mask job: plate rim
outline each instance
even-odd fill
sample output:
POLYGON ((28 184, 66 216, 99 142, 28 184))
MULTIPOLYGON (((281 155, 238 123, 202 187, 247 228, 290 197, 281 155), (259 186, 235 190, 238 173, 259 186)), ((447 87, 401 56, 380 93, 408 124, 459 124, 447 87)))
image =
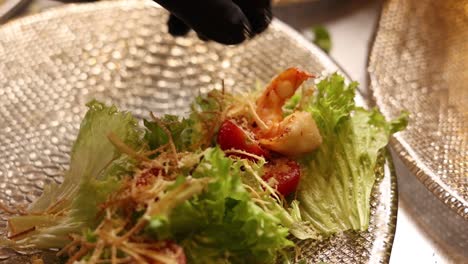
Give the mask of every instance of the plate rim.
MULTIPOLYGON (((395 135, 390 142, 390 146, 394 149, 398 156, 400 158, 410 171, 433 195, 451 210, 468 221, 468 201, 466 201, 452 190, 450 186, 441 181, 439 176, 433 171, 427 167, 424 163, 420 161, 419 155, 414 152, 404 138, 400 135, 395 135)), ((376 102, 376 107, 381 107, 377 104, 376 102)))
MULTIPOLYGON (((14 19, 0 26, 0 35, 3 31, 7 32, 22 26, 48 20, 54 18, 72 14, 83 13, 93 10, 99 10, 117 6, 126 7, 125 3, 138 2, 144 3, 141 8, 152 6, 161 8, 160 6, 151 0, 120 0, 116 1, 107 1, 91 3, 73 3, 51 8, 39 13, 28 15, 20 18, 14 19)), ((396 173, 392 158, 387 145, 386 150, 384 168, 388 172, 390 181, 389 196, 389 201, 390 209, 388 217, 388 231, 379 237, 386 237, 379 249, 379 253, 377 258, 379 262, 385 263, 389 262, 395 236, 398 212, 398 185, 396 173)), ((272 21, 271 26, 275 27, 295 41, 309 53, 316 57, 327 71, 336 71, 345 76, 346 82, 352 80, 349 76, 337 62, 317 46, 308 40, 297 31, 279 19, 275 18, 272 21)), ((356 102, 366 108, 371 106, 369 99, 363 95, 364 91, 358 90, 355 98, 356 102)))

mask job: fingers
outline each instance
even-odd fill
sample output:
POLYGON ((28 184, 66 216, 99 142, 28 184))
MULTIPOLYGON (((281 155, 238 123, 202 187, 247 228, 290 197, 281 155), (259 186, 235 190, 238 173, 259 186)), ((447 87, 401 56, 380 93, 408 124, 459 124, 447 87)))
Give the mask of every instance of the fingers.
POLYGON ((190 31, 190 27, 185 24, 185 22, 184 22, 172 14, 171 14, 168 20, 168 30, 171 35, 176 36, 181 36, 185 35, 190 31))
POLYGON ((233 0, 241 9, 249 21, 251 26, 252 34, 258 34, 262 32, 267 28, 271 21, 272 17, 271 4, 271 0, 233 0))
POLYGON ((245 40, 250 35, 250 25, 248 20, 240 8, 231 0, 159 0, 155 0, 199 34, 209 39, 225 44, 237 44, 245 40))

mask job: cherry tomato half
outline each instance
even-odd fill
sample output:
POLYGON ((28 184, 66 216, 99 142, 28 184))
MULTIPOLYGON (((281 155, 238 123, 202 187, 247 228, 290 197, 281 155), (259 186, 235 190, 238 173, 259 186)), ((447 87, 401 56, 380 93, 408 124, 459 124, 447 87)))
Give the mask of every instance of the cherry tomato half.
POLYGON ((272 185, 278 192, 284 196, 287 196, 292 193, 296 190, 299 183, 301 173, 299 164, 295 161, 287 158, 278 158, 270 160, 264 167, 264 174, 262 178, 267 182, 272 184, 272 185))
MULTIPOLYGON (((245 131, 240 127, 230 120, 225 120, 220 127, 218 134, 217 141, 221 148, 221 149, 226 150, 233 149, 242 150, 259 156, 266 157, 268 156, 268 152, 262 148, 256 140, 249 137, 245 131)), ((244 158, 249 158, 248 156, 242 155, 235 155, 244 158)))

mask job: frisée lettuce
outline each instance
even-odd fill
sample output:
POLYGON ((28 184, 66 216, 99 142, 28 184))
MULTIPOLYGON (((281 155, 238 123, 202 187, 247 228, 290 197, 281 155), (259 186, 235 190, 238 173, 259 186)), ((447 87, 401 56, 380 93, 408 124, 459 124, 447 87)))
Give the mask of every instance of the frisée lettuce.
MULTIPOLYGON (((275 263, 278 251, 294 245, 288 238, 288 228, 283 226, 280 217, 281 211, 264 210, 254 202, 242 182, 241 178, 244 173, 240 167, 249 166, 240 160, 234 160, 225 156, 222 150, 218 148, 210 148, 205 151, 200 162, 191 175, 195 178, 208 178, 212 180, 203 193, 192 199, 185 201, 173 210, 164 223, 153 228, 149 227, 153 234, 166 234, 161 239, 171 239, 177 241, 184 249, 188 262, 193 263, 275 263), (160 232, 165 229, 169 232, 160 232)), ((156 222, 160 220, 159 216, 155 216, 156 222)))
POLYGON ((45 186, 43 194, 27 209, 28 214, 13 217, 9 219, 10 230, 17 234, 26 233, 15 240, 5 240, 4 243, 17 247, 34 248, 61 248, 69 242, 68 234, 81 232, 82 228, 91 227, 96 223, 96 215, 99 209, 99 204, 105 201, 108 195, 119 187, 119 175, 132 170, 133 162, 129 157, 119 152, 107 138, 108 133, 112 132, 127 144, 138 150, 142 145, 142 130, 138 127, 136 119, 129 113, 121 112, 114 106, 109 107, 97 101, 92 101, 86 105, 89 109, 81 124, 80 130, 72 149, 70 166, 64 177, 63 181, 60 185, 53 183, 45 186))

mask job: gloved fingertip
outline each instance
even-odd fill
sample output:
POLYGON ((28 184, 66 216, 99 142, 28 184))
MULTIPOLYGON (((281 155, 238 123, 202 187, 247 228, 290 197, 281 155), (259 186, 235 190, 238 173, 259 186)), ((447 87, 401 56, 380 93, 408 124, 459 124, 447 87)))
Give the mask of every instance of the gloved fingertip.
POLYGON ((198 32, 197 31, 197 35, 200 40, 205 41, 209 41, 210 39, 204 35, 198 32))
POLYGON ((215 34, 216 38, 214 38, 215 41, 223 44, 230 45, 235 45, 239 44, 243 42, 247 39, 251 38, 256 34, 252 31, 252 27, 248 20, 244 17, 242 13, 238 13, 240 14, 236 17, 234 15, 231 17, 229 30, 215 34))
POLYGON ((253 24, 253 31, 256 33, 260 33, 266 30, 272 20, 272 13, 271 9, 264 9, 263 12, 263 17, 261 16, 256 20, 250 22, 253 24))
POLYGON ((260 33, 267 29, 272 20, 273 16, 271 6, 271 0, 259 0, 255 1, 249 0, 233 0, 242 10, 245 15, 248 19, 250 23, 251 27, 252 35, 255 35, 260 33))
POLYGON ((169 33, 176 36, 184 35, 191 29, 201 34, 200 38, 204 40, 207 39, 224 44, 231 45, 240 43, 254 35, 249 19, 245 16, 240 7, 235 4, 232 0, 184 0, 180 2, 173 0, 161 0, 157 2, 172 12, 168 22, 169 33))
POLYGON ((168 31, 171 35, 176 36, 183 36, 187 34, 190 30, 190 27, 185 24, 185 22, 184 22, 177 17, 171 14, 169 17, 167 25, 168 25, 168 31))

